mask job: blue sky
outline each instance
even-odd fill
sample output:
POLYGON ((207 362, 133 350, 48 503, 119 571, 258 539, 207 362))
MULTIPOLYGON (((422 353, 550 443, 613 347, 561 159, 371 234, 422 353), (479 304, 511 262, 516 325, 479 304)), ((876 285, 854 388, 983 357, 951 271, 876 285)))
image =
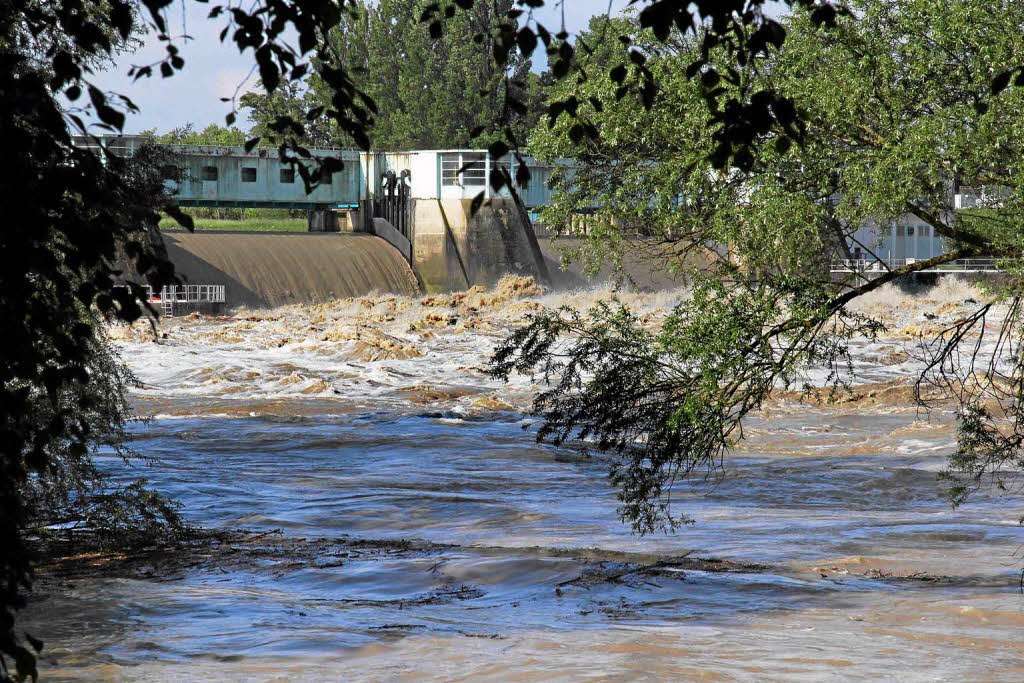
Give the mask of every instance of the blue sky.
MULTIPOLYGON (((206 20, 211 5, 190 0, 183 0, 169 7, 168 17, 172 34, 182 34, 182 24, 194 39, 180 48, 186 63, 184 70, 167 79, 158 75, 132 83, 126 75, 132 64, 146 64, 159 60, 164 53, 164 46, 151 35, 135 54, 122 55, 112 68, 93 79, 101 88, 128 95, 142 111, 128 118, 124 131, 131 133, 153 128, 163 132, 190 122, 200 129, 211 123, 223 124, 225 114, 230 111, 230 105, 219 100, 223 97, 232 97, 241 83, 240 94, 256 86, 256 76, 243 84, 253 64, 251 51, 241 56, 230 42, 221 45, 218 38, 224 19, 206 20)), ((564 0, 565 27, 572 33, 585 28, 591 16, 609 10, 608 0, 564 0)), ((549 28, 560 28, 563 3, 548 0, 547 6, 537 13, 537 18, 549 28)), ((612 0, 613 12, 619 12, 629 0, 612 0)), ((243 113, 237 122, 246 129, 248 125, 243 113)))

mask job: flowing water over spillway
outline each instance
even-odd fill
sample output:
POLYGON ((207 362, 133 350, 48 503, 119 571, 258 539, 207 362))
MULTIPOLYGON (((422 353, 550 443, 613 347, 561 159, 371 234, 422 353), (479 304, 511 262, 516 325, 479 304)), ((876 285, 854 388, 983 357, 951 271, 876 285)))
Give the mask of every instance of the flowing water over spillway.
POLYGON ((281 305, 287 303, 330 300, 375 290, 409 295, 418 291, 416 276, 400 252, 381 238, 361 233, 281 233, 168 231, 163 233, 164 241, 177 274, 190 284, 221 284, 225 286, 227 300, 236 304, 257 305, 281 305))
MULTIPOLYGON (((174 321, 159 345, 122 334, 121 352, 147 385, 137 396, 139 407, 157 419, 135 428, 137 449, 158 461, 126 472, 117 460, 102 463, 120 476, 145 474, 156 488, 180 500, 193 524, 266 532, 266 552, 255 562, 197 564, 181 574, 83 580, 33 607, 30 619, 55 619, 43 664, 57 678, 206 679, 384 679, 424 677, 550 680, 588 676, 737 679, 1019 679, 1024 673, 1024 598, 1018 592, 1021 499, 984 493, 952 511, 935 476, 956 438, 950 414, 915 412, 899 379, 914 368, 899 332, 858 349, 861 380, 872 384, 866 398, 836 408, 778 401, 748 424, 748 438, 715 479, 677 486, 673 504, 696 521, 676 534, 636 537, 618 520, 604 462, 582 458, 573 450, 535 444, 524 409, 537 386, 524 376, 504 387, 480 370, 496 340, 522 315, 544 304, 588 302, 601 293, 538 296, 527 287, 507 291, 419 301, 388 296, 243 315, 230 321, 174 321)), ((623 295, 649 315, 653 324, 683 294, 623 295)))

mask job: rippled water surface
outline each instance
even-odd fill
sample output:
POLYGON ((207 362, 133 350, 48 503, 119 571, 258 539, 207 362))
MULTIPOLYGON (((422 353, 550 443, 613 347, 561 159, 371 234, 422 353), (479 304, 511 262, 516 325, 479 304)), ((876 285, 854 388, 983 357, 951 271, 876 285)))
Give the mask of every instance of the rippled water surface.
POLYGON ((250 338, 203 342, 200 336, 224 332, 212 325, 184 329, 161 345, 125 344, 123 353, 147 383, 139 405, 159 418, 135 428, 136 447, 157 461, 127 470, 112 458, 101 463, 118 476, 146 475, 155 487, 182 502, 191 523, 264 532, 276 551, 249 563, 201 563, 175 575, 77 581, 31 607, 29 623, 47 622, 50 638, 43 664, 56 678, 131 679, 381 679, 425 677, 548 680, 600 676, 616 678, 1018 680, 1024 675, 1024 600, 1018 588, 1022 508, 1015 499, 982 493, 955 511, 945 502, 936 475, 955 438, 949 414, 922 415, 897 405, 845 411, 792 405, 770 411, 749 423, 749 439, 714 479, 678 486, 674 506, 696 522, 672 535, 636 537, 618 520, 603 461, 582 459, 574 450, 537 445, 514 396, 531 388, 524 378, 506 390, 464 369, 479 364, 494 338, 451 333, 418 340, 420 366, 400 357, 351 360, 352 347, 334 343, 246 356, 238 346, 278 333, 257 329, 250 338), (682 568, 683 556, 732 560, 730 565, 682 568), (273 392, 259 378, 284 363, 273 392), (280 551, 290 543, 301 545, 301 558, 280 551), (320 381, 314 396, 293 392, 320 381))

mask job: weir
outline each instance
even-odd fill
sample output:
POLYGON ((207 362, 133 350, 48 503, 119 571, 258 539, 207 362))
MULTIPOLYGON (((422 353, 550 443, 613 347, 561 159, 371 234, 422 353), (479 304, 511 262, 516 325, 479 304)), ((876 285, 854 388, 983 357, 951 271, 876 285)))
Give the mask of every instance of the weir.
POLYGON ((419 289, 415 274, 403 255, 383 239, 367 234, 216 232, 167 231, 163 234, 169 257, 179 274, 189 282, 223 283, 228 306, 269 307, 361 296, 373 292, 415 295, 419 289))
MULTIPOLYGON (((380 153, 333 149, 313 149, 306 163, 312 168, 322 157, 340 158, 343 170, 320 177, 320 184, 308 194, 299 174, 272 149, 246 149, 232 146, 161 145, 173 153, 175 164, 162 169, 172 202, 180 206, 306 209, 310 234, 227 235, 167 233, 169 254, 178 271, 191 283, 225 283, 227 304, 275 305, 380 291, 406 293, 419 290, 430 293, 493 285, 506 273, 523 274, 547 282, 549 270, 534 233, 531 218, 551 199, 550 175, 558 165, 571 166, 570 161, 548 164, 527 157, 531 182, 516 193, 493 191, 486 179, 501 166, 516 176, 512 157, 493 162, 483 150, 424 150, 396 153, 380 153), (481 192, 486 202, 474 214, 471 203, 481 192), (406 262, 400 268, 392 256, 406 262)), ((110 150, 127 157, 149 140, 142 135, 98 138, 110 150)), ((95 147, 97 139, 81 137, 75 144, 95 147)))

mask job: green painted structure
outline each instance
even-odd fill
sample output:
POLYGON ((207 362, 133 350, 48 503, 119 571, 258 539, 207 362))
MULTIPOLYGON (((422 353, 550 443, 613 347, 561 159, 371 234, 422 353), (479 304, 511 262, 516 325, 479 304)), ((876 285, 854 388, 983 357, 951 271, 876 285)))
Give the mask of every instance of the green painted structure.
MULTIPOLYGON (((241 146, 203 145, 161 145, 174 153, 178 163, 166 169, 167 181, 174 202, 182 206, 317 209, 355 209, 381 192, 382 178, 387 171, 408 171, 412 197, 420 199, 471 199, 483 190, 489 199, 507 198, 507 192, 492 196, 487 180, 494 165, 504 165, 515 176, 514 160, 510 157, 497 161, 490 160, 485 150, 424 150, 390 153, 324 148, 310 148, 311 158, 302 162, 313 168, 321 158, 332 157, 342 160, 343 169, 321 180, 321 184, 308 195, 300 176, 289 163, 281 163, 277 149, 256 148, 248 152, 241 146)), ((549 164, 525 157, 532 176, 528 186, 517 191, 528 210, 535 211, 549 202, 551 197, 550 175, 557 166, 572 166, 570 160, 549 164)), ((116 154, 128 156, 150 140, 145 136, 127 135, 96 138, 76 136, 76 145, 86 148, 97 148, 100 143, 116 154)))

